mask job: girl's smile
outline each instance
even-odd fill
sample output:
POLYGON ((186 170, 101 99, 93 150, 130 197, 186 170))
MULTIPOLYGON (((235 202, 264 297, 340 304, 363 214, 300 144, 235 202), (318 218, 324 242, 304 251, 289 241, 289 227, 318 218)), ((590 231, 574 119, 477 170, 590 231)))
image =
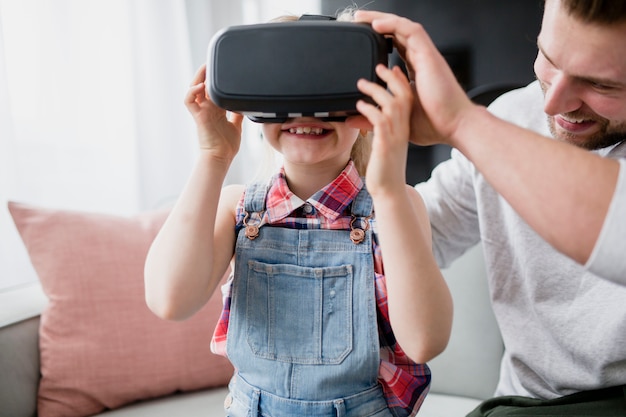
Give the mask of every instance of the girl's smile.
POLYGON ((325 137, 331 134, 334 130, 332 126, 323 122, 303 121, 294 121, 281 125, 281 132, 284 134, 293 135, 303 139, 317 139, 325 137))
POLYGON ((284 123, 264 123, 263 128, 263 134, 268 143, 276 150, 283 155, 285 161, 311 164, 339 159, 338 164, 342 170, 349 158, 351 149, 359 133, 357 129, 350 128, 344 122, 327 122, 313 117, 301 117, 288 120, 284 123))

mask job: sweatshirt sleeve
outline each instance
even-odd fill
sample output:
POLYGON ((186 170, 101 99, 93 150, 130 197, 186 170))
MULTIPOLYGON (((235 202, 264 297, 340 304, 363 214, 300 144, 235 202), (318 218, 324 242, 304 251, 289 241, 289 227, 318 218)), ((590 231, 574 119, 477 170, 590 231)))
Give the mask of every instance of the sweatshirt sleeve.
POLYGON ((596 275, 620 284, 626 285, 626 159, 619 159, 620 164, 620 168, 617 186, 601 231, 588 262, 585 266, 587 270, 596 275))
POLYGON ((470 162, 457 150, 453 149, 450 159, 437 166, 433 171, 430 179, 427 182, 414 186, 422 196, 428 212, 431 223, 434 256, 440 267, 444 268, 470 248, 480 241, 480 231, 473 180, 475 170, 470 162))

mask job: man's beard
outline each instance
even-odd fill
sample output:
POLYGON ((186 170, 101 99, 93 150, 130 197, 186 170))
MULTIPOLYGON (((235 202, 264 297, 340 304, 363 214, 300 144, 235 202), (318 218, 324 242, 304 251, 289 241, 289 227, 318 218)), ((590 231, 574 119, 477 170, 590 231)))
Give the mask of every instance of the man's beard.
MULTIPOLYGON (((589 150, 596 150, 608 147, 621 142, 626 139, 626 122, 611 126, 608 120, 604 119, 600 119, 596 116, 589 117, 589 116, 583 118, 593 120, 601 125, 600 130, 582 140, 579 135, 571 134, 562 130, 557 132, 555 125, 554 116, 548 116, 548 123, 550 131, 553 137, 557 139, 577 146, 589 150)), ((577 112, 573 112, 563 115, 568 118, 575 119, 581 115, 577 112)))
MULTIPOLYGON (((554 116, 547 116, 548 124, 551 134, 555 139, 566 142, 587 150, 596 150, 608 147, 621 142, 626 139, 626 121, 611 125, 610 121, 594 114, 590 115, 579 111, 574 111, 563 115, 564 117, 574 120, 579 119, 592 120, 601 126, 598 132, 581 140, 581 136, 562 131, 558 132, 555 126, 554 116)), ((539 82, 545 98, 546 90, 546 86, 540 79, 539 81, 539 82)))

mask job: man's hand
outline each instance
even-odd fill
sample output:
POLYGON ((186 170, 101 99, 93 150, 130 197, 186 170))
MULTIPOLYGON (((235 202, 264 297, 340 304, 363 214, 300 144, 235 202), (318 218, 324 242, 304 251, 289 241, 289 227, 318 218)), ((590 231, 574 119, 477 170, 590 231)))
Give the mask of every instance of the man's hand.
MULTIPOLYGON (((411 142, 420 145, 428 145, 443 143, 454 146, 455 134, 463 118, 469 115, 475 106, 469 99, 445 60, 436 47, 422 25, 392 14, 369 11, 358 11, 355 16, 356 21, 370 23, 376 32, 393 36, 395 46, 406 63, 411 82, 414 87, 414 102, 411 118, 411 142)), ((357 117, 349 119, 349 123, 353 126, 362 128, 366 126, 364 120, 357 117)))

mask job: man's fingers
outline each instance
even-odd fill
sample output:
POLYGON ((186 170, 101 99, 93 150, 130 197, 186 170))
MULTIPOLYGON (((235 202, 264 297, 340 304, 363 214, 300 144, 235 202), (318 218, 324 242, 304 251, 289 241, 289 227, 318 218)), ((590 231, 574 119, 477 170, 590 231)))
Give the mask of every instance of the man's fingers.
POLYGON ((390 15, 388 13, 377 11, 357 10, 354 16, 354 20, 358 22, 363 22, 371 24, 374 19, 378 19, 390 15))
POLYGON ((420 24, 403 17, 388 13, 373 11, 361 11, 356 11, 355 18, 356 21, 370 23, 376 31, 382 34, 391 34, 400 40, 402 44, 406 46, 405 40, 412 35, 415 30, 421 28, 420 24))

